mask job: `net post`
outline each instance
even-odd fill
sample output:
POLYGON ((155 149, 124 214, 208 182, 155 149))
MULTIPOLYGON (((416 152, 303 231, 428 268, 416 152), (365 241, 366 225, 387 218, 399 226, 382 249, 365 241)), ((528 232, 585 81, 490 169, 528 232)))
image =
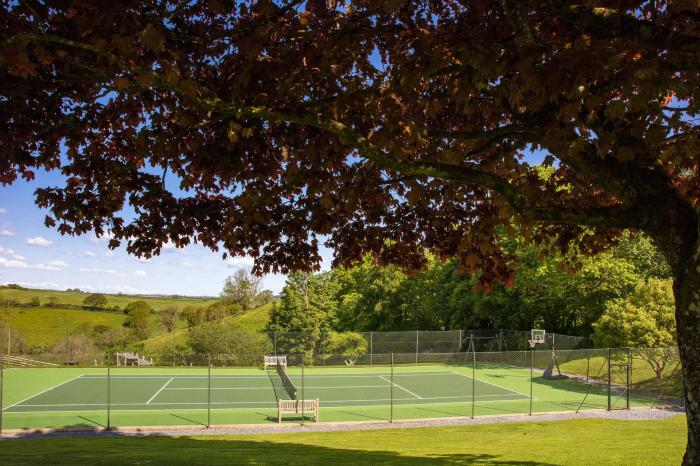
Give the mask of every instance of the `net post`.
POLYGON ((207 424, 206 428, 209 429, 211 425, 211 356, 212 355, 208 354, 208 378, 207 376, 208 382, 208 386, 207 415, 207 424))
POLYGON ((531 348, 530 355, 530 389, 529 412, 529 416, 533 415, 532 414, 533 398, 533 392, 534 370, 534 348, 531 348))
POLYGON ((108 432, 111 428, 111 359, 108 353, 107 358, 107 419, 106 428, 108 432))
POLYGON ((391 356, 391 361, 390 384, 390 417, 389 422, 393 424, 393 414, 394 402, 393 398, 394 376, 394 354, 392 351, 391 356))
POLYGON ((611 404, 612 398, 611 400, 612 392, 611 377, 612 373, 611 366, 611 348, 608 348, 608 368, 607 399, 607 410, 610 411, 611 409, 611 404))
POLYGON ((301 353, 301 391, 301 400, 302 398, 301 409, 302 413, 301 425, 304 426, 305 418, 305 409, 304 405, 305 395, 304 391, 305 389, 305 376, 304 372, 305 364, 305 353, 301 353))

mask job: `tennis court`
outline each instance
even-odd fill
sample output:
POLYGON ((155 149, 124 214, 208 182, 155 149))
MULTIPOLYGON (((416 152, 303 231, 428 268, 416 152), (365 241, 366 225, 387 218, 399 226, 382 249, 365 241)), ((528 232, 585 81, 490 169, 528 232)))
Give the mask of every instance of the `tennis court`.
MULTIPOLYGON (((393 374, 393 384, 390 375, 372 373, 332 373, 321 375, 290 376, 301 399, 319 399, 322 407, 373 405, 383 405, 393 400, 396 404, 426 404, 464 402, 472 401, 472 388, 476 389, 478 401, 504 401, 529 399, 528 395, 493 384, 477 380, 455 371, 431 371, 393 374)), ((217 408, 238 408, 275 407, 277 399, 290 396, 275 382, 276 374, 234 375, 196 375, 166 374, 134 374, 110 376, 110 407, 115 410, 160 410, 173 408, 196 409, 210 405, 217 408)), ((4 408, 5 413, 79 411, 92 411, 107 408, 107 375, 83 374, 4 408)))
MULTIPOLYGON (((4 396, 2 400, 2 421, 4 429, 22 429, 81 427, 92 428, 142 426, 251 424, 277 422, 277 400, 285 399, 319 400, 321 421, 354 421, 416 419, 599 409, 632 406, 649 405, 649 400, 635 396, 617 395, 601 384, 574 377, 562 380, 548 380, 527 355, 509 355, 498 355, 482 354, 482 360, 454 362, 455 357, 440 356, 444 363, 403 362, 380 365, 291 365, 280 375, 279 370, 226 365, 198 366, 13 368, 4 370, 4 396), (284 375, 288 376, 290 384, 285 384, 284 375)), ((574 364, 586 373, 596 374, 605 362, 601 359, 576 358, 566 364, 574 364)), ((284 420, 298 422, 302 416, 290 416, 284 420)))

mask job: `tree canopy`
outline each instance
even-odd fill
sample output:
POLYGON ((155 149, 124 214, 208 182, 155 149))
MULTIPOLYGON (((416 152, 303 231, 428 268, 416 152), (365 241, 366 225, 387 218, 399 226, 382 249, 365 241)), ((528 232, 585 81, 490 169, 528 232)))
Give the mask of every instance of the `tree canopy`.
POLYGON ((86 2, 2 2, 0 11, 0 183, 33 178, 37 170, 61 169, 64 185, 37 189, 38 204, 49 211, 45 224, 67 234, 109 234, 112 247, 124 241, 132 254, 151 256, 169 242, 180 246, 196 241, 215 250, 254 256, 256 273, 317 268, 320 240, 336 250, 336 264, 353 263, 370 251, 379 261, 417 270, 425 265, 425 248, 442 257, 456 257, 462 270, 476 274, 481 287, 512 282, 516 261, 497 243, 498 228, 517 229, 531 242, 550 241, 557 250, 589 254, 606 246, 624 227, 646 231, 659 245, 673 272, 679 349, 683 361, 689 425, 687 464, 700 462, 700 327, 699 159, 700 23, 698 2, 661 0, 583 2, 488 0, 422 0, 156 1, 86 2), (522 159, 530 150, 540 150, 553 173, 545 178, 522 159))

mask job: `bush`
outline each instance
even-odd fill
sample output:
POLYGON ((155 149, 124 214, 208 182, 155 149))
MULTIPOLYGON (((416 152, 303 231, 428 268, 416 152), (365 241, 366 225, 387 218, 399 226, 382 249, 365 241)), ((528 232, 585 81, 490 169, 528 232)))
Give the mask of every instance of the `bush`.
POLYGON ((88 307, 97 309, 106 306, 108 302, 107 297, 103 294, 90 294, 84 298, 83 303, 88 307))
POLYGON ((82 334, 78 334, 74 335, 69 335, 62 338, 53 349, 53 352, 62 356, 68 360, 75 361, 94 351, 94 346, 91 338, 82 334))
POLYGON ((367 342, 361 334, 353 332, 346 332, 340 333, 334 332, 330 334, 328 339, 327 352, 340 355, 347 359, 352 360, 367 352, 368 348, 367 342))
POLYGON ((60 305, 60 303, 57 297, 52 297, 54 296, 47 298, 47 303, 45 304, 49 307, 55 307, 59 305, 60 305))
POLYGON ((40 298, 37 296, 33 296, 29 302, 28 304, 31 306, 36 307, 40 306, 41 305, 40 298))
POLYGON ((188 336, 188 344, 195 354, 212 354, 212 360, 218 364, 247 365, 259 365, 263 356, 271 351, 271 345, 265 335, 249 331, 231 322, 209 322, 189 329, 188 336))

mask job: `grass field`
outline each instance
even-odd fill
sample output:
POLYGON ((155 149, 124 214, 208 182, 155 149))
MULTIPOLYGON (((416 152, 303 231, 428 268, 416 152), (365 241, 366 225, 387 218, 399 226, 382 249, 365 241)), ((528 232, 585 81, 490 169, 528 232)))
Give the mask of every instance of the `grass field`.
MULTIPOLYGON (((82 306, 87 293, 46 290, 26 289, 20 290, 4 288, 0 290, 0 319, 21 335, 26 349, 48 348, 56 344, 61 338, 82 327, 90 329, 99 326, 121 328, 127 316, 120 312, 70 308, 70 306, 82 306), (40 299, 40 306, 28 306, 34 296, 40 299), (60 305, 48 306, 49 298, 56 298, 60 305)), ((173 336, 165 331, 158 321, 157 311, 169 306, 174 306, 182 309, 187 306, 207 306, 217 300, 213 298, 198 298, 171 296, 156 296, 106 295, 108 300, 107 308, 117 307, 121 309, 129 303, 138 300, 146 301, 156 311, 151 317, 150 326, 152 337, 143 341, 145 352, 155 353, 172 351, 173 336)), ((227 319, 239 324, 246 329, 253 331, 261 330, 266 324, 271 303, 227 319)), ((187 338, 185 321, 179 320, 176 325, 175 339, 177 344, 184 344, 187 338)))
MULTIPOLYGON (((25 368, 11 369, 5 372, 3 410, 5 429, 18 429, 76 427, 97 428, 112 426, 187 425, 262 423, 276 421, 276 399, 288 398, 276 372, 252 368, 213 367, 210 380, 207 367, 144 367, 138 368, 112 368, 108 386, 106 368, 25 368)), ((373 366, 355 367, 318 367, 289 369, 289 375, 296 388, 296 398, 320 399, 321 421, 352 421, 477 416, 534 412, 573 411, 580 409, 603 409, 607 407, 607 391, 604 387, 592 386, 576 380, 549 380, 536 373, 531 387, 529 369, 492 364, 481 364, 473 370, 463 365, 439 364, 421 364, 390 367, 373 366)), ((633 395, 631 406, 651 405, 650 400, 633 395)), ((613 407, 625 407, 625 397, 614 397, 613 407)))
POLYGON ((491 465, 664 465, 680 463, 686 442, 686 424, 683 415, 669 419, 657 421, 618 421, 593 419, 430 428, 262 435, 222 435, 163 437, 28 439, 4 441, 0 448, 0 465, 88 464, 103 465, 120 464, 280 464, 291 465, 324 464, 344 465, 348 464, 457 465, 468 464, 491 465))
MULTIPOLYGON (((105 294, 108 301, 107 307, 111 307, 115 306, 121 308, 133 301, 140 300, 146 301, 154 310, 159 310, 169 306, 185 307, 190 305, 197 306, 207 305, 216 301, 216 298, 196 297, 166 296, 154 296, 111 294, 105 294)), ((83 305, 83 301, 88 293, 33 289, 14 289, 4 288, 0 290, 0 302, 10 299, 19 303, 28 303, 35 297, 39 298, 41 305, 46 304, 51 297, 57 298, 59 303, 71 305, 83 305)))

